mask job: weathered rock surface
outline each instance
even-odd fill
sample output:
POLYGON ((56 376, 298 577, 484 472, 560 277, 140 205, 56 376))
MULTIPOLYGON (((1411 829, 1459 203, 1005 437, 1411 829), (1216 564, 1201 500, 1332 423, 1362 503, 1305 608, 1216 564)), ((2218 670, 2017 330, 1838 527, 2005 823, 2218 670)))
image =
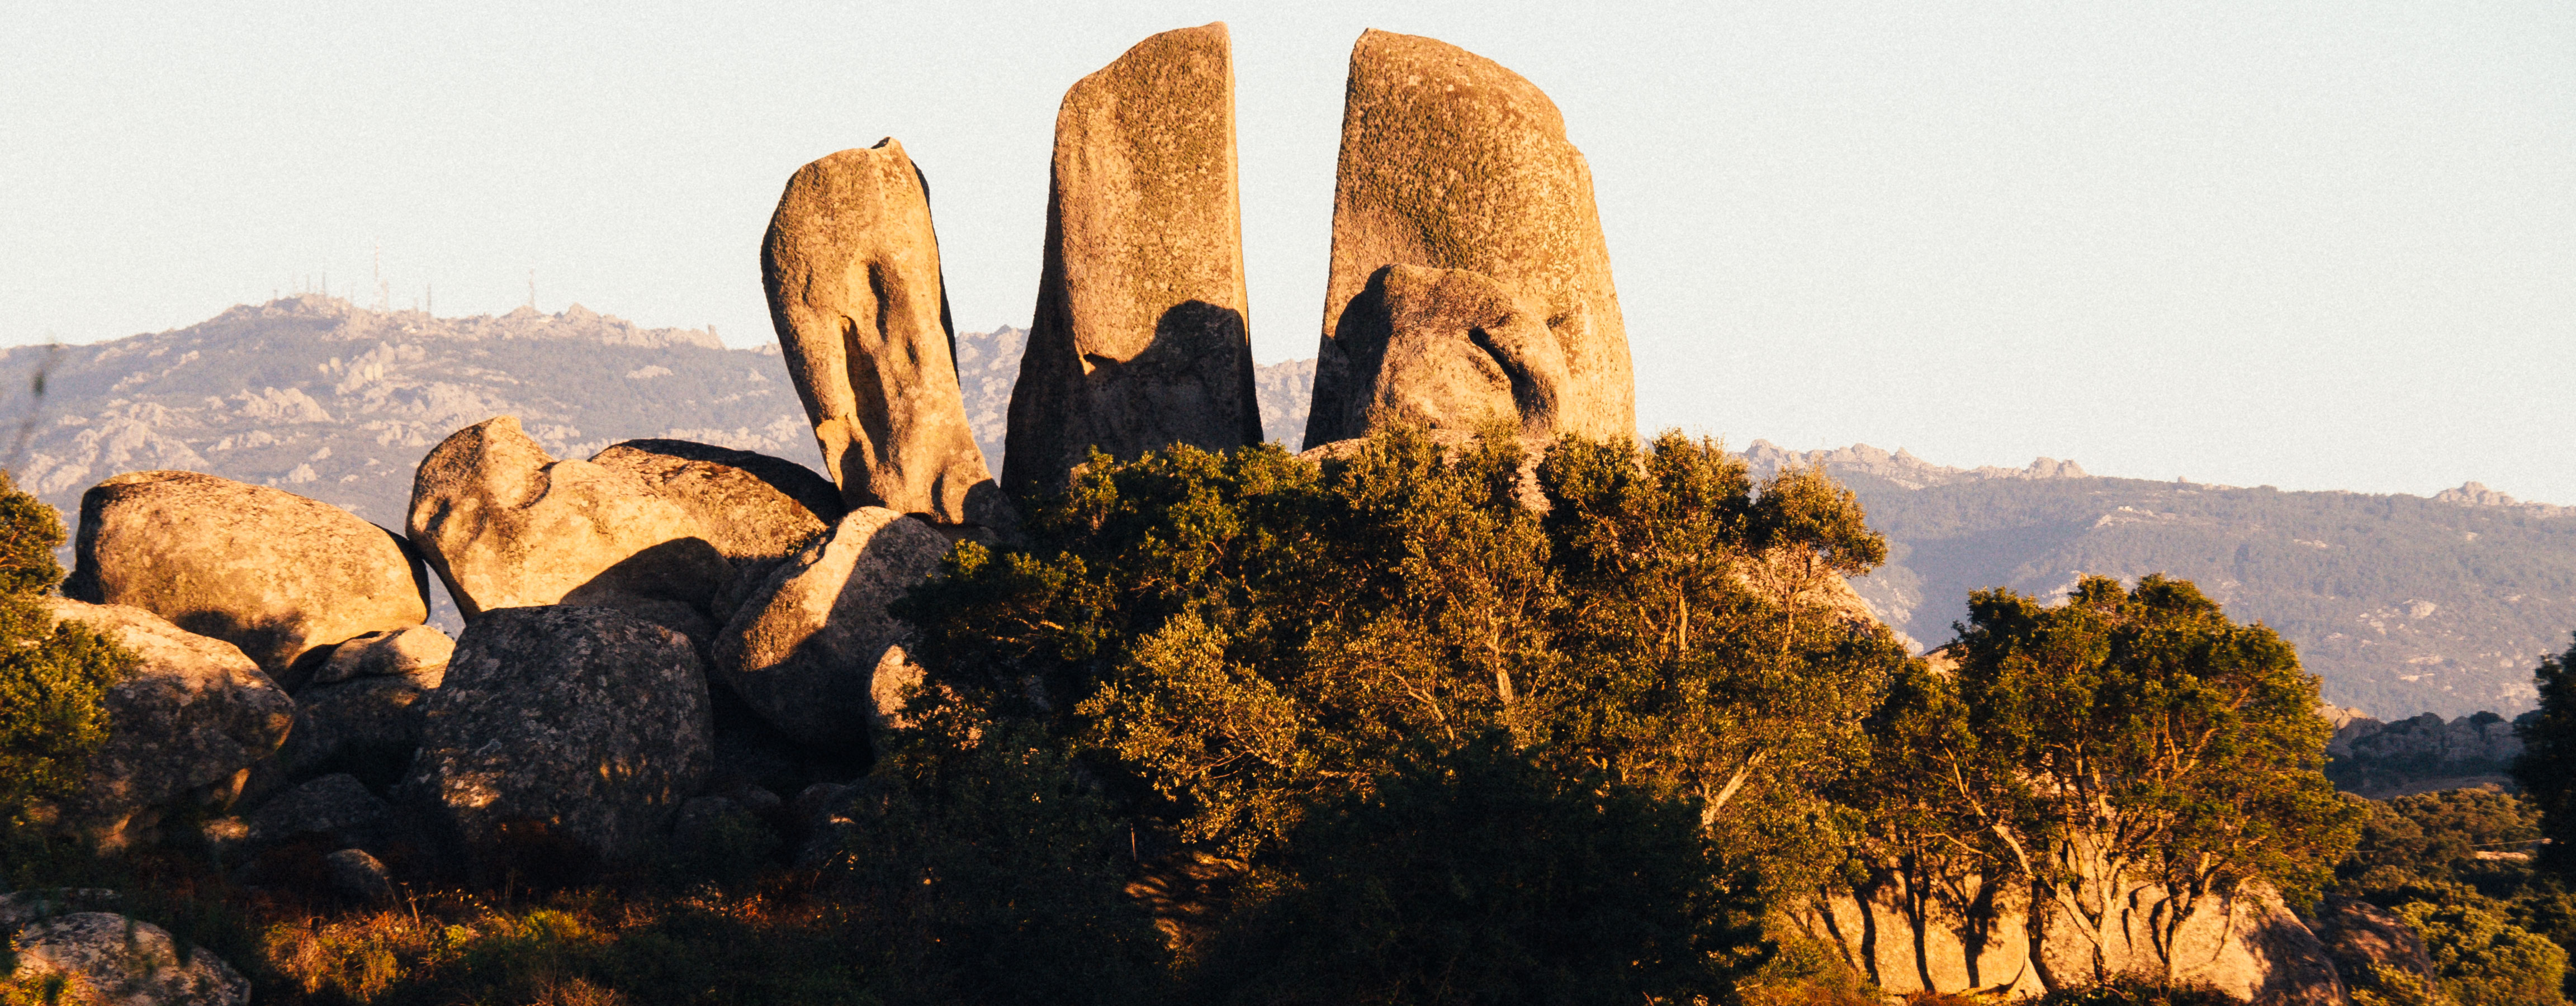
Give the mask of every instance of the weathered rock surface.
POLYGON ((150 611, 186 630, 235 644, 274 679, 291 687, 302 677, 296 661, 309 652, 366 633, 422 623, 427 615, 425 573, 395 535, 331 505, 274 489, 187 471, 143 471, 110 477, 83 494, 73 570, 63 594, 89 603, 126 605, 150 611))
POLYGON ((2420 935, 2399 916, 2364 901, 2328 894, 2312 927, 2339 973, 2351 984, 2366 981, 2373 967, 2410 973, 2431 986, 2439 980, 2420 935))
POLYGON ((1093 447, 1123 459, 1181 443, 1219 451, 1263 440, 1250 350, 1241 236, 1230 43, 1223 23, 1155 34, 1068 90, 1057 119, 1049 216, 1036 317, 1011 401, 1004 481, 1014 492, 1060 488, 1093 447))
POLYGON ((276 781, 299 781, 330 772, 350 772, 371 787, 381 789, 396 783, 420 741, 419 702, 441 684, 447 666, 443 663, 408 674, 362 676, 341 682, 308 686, 296 695, 295 725, 275 758, 276 781))
POLYGON ((0 932, 5 932, 43 918, 82 911, 97 910, 116 906, 121 897, 115 890, 102 888, 40 888, 0 894, 0 932))
POLYGON ((442 672, 454 649, 454 642, 443 632, 428 625, 415 625, 396 630, 373 632, 339 643, 309 678, 311 684, 319 685, 338 683, 364 677, 435 675, 442 672))
POLYGON ((464 631, 442 685, 424 703, 421 747, 403 784, 399 800, 417 808, 466 853, 472 868, 486 873, 501 864, 505 831, 538 832, 612 861, 632 856, 703 782, 709 770, 709 703, 703 669, 687 639, 659 626, 610 609, 561 606, 488 610, 464 631))
POLYGON ((342 845, 373 845, 383 840, 394 825, 392 808, 353 776, 343 773, 322 776, 296 786, 262 804, 249 815, 247 842, 253 847, 265 846, 306 835, 321 834, 342 845))
POLYGON ((766 455, 680 440, 650 439, 621 442, 593 455, 591 463, 637 475, 654 494, 678 504, 696 518, 716 551, 734 563, 782 560, 839 520, 848 509, 834 485, 801 464, 766 455))
MULTIPOLYGON (((1531 83, 1487 59, 1435 40, 1370 30, 1362 35, 1352 51, 1336 189, 1331 264, 1308 447, 1361 435, 1346 424, 1383 378, 1363 370, 1339 340, 1366 331, 1348 311, 1382 267, 1394 264, 1472 271, 1489 278, 1552 336, 1566 373, 1547 420, 1555 431, 1609 437, 1634 435, 1634 388, 1629 351, 1586 162, 1566 138, 1561 114, 1551 101, 1531 83)), ((1549 355, 1525 342, 1511 352, 1536 361, 1549 355)))
POLYGON ((636 472, 585 461, 555 459, 522 431, 516 417, 503 416, 460 430, 435 447, 419 465, 408 523, 413 541, 450 589, 467 621, 496 609, 558 604, 619 608, 695 637, 711 630, 705 607, 733 570, 708 531, 688 509, 658 493, 636 472))
POLYGON ((167 930, 114 913, 85 912, 51 917, 29 924, 19 931, 14 978, 29 979, 58 974, 75 977, 108 1002, 124 1006, 240 1006, 250 1001, 250 983, 232 967, 201 947, 183 956, 167 930))
POLYGON ((849 507, 882 506, 948 523, 988 522, 984 510, 1001 502, 967 422, 954 357, 955 346, 925 179, 896 140, 886 138, 873 148, 844 150, 806 165, 791 177, 766 234, 762 259, 764 284, 785 359, 841 497, 849 507))
POLYGON ((393 899, 395 889, 390 872, 382 862, 363 849, 349 848, 327 854, 323 859, 327 875, 334 889, 343 895, 363 902, 380 903, 393 899))
POLYGON ((714 660, 720 676, 753 710, 800 743, 829 750, 855 750, 864 744, 869 720, 880 715, 880 694, 908 673, 902 646, 907 629, 887 612, 887 605, 930 576, 952 546, 947 538, 923 523, 888 509, 868 507, 851 512, 827 537, 817 540, 780 568, 746 602, 717 638, 714 660))
MULTIPOLYGON (((1979 926, 1935 907, 1929 917, 1913 915, 1900 888, 1880 887, 1866 900, 1842 897, 1804 912, 1802 921, 1813 935, 1840 949, 1845 961, 1888 992, 1985 990, 2016 998, 2092 981, 2092 945, 2070 925, 2051 925, 2034 959, 2025 911, 2007 901, 1993 919, 1979 926)), ((2232 898, 2205 897, 2174 940, 2183 964, 2177 976, 2265 1006, 2335 1006, 2345 1001, 2345 988, 2322 943, 2269 888, 2251 888, 2232 898)), ((2105 954, 2114 972, 2162 975, 2163 961, 2147 929, 2150 915, 2166 908, 2161 889, 2139 884, 2123 902, 2135 907, 2112 924, 2105 954)))
POLYGON ((1568 366, 1555 334, 1547 328, 1543 314, 1495 279, 1472 271, 1395 264, 1378 269, 1346 308, 1333 347, 1343 358, 1342 382, 1331 396, 1318 395, 1315 405, 1336 414, 1310 413, 1308 430, 1332 442, 1364 435, 1371 428, 1400 423, 1445 430, 1469 430, 1495 418, 1511 421, 1530 436, 1544 436, 1555 430, 1560 399, 1569 392, 1568 366))
POLYGON ((278 749, 293 719, 293 701, 233 644, 187 632, 144 609, 52 598, 46 603, 56 619, 82 622, 137 655, 138 666, 107 690, 102 703, 110 719, 110 736, 89 761, 81 794, 66 808, 63 823, 112 849, 142 837, 158 822, 158 807, 182 796, 197 795, 223 801, 236 791, 250 766, 278 749))

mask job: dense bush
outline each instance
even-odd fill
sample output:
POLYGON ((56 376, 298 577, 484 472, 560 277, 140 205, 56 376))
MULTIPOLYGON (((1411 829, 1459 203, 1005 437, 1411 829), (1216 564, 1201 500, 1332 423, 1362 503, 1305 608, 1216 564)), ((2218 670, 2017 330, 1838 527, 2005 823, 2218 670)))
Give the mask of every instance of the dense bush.
POLYGON ((1758 960, 1760 905, 1748 878, 1729 877, 1708 845, 1695 805, 1592 779, 1564 779, 1495 734, 1429 758, 1313 814, 1293 833, 1266 890, 1238 911, 1206 949, 1195 976, 1196 1001, 1249 1003, 1602 1004, 1725 998, 1758 960))
MULTIPOLYGON (((64 575, 51 552, 65 540, 62 522, 53 509, 18 489, 0 472, 0 843, 17 847, 35 839, 25 829, 50 813, 50 806, 76 792, 88 755, 106 740, 108 725, 101 697, 134 659, 85 625, 54 622, 41 599, 64 575)), ((0 870, 0 882, 7 882, 9 870, 0 870)))

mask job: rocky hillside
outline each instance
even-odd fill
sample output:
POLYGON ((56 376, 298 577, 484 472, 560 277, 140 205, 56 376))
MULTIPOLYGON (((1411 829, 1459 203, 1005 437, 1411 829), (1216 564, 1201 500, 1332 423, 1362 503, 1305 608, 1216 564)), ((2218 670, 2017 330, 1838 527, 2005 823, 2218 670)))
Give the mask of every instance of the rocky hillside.
POLYGON ((2160 571, 2193 580, 2239 617, 2264 620, 2296 644, 2306 665, 2324 679, 2326 699, 2392 722, 2427 710, 2451 718, 2488 710, 2511 716, 2532 706, 2530 672, 2542 654, 2564 650, 2576 625, 2576 515, 2562 508, 2522 503, 2473 485, 2432 498, 2251 488, 2092 477, 2073 463, 2041 459, 2025 469, 1952 469, 1864 446, 1800 454, 1756 440, 1745 456, 1761 471, 1792 463, 1821 465, 1853 489, 1892 546, 1888 566, 1854 585, 1888 622, 1926 644, 1947 640, 1971 589, 2000 585, 2043 596, 2063 592, 2084 572, 2133 577, 2160 571))
MULTIPOLYGON (((384 526, 400 525, 418 458, 449 431, 507 413, 555 455, 584 457, 617 440, 663 436, 752 450, 815 466, 815 446, 776 349, 726 349, 706 331, 643 328, 584 309, 458 318, 359 309, 342 300, 307 296, 236 308, 189 328, 81 346, 0 351, 0 413, 13 423, 4 462, 38 496, 72 515, 84 489, 112 473, 151 468, 191 469, 320 498, 384 526), (29 397, 29 377, 46 374, 43 396, 29 397)), ((1756 440, 1745 455, 1759 471, 1790 463, 1822 465, 1856 490, 1893 547, 1888 567, 1855 585, 1885 620, 1925 645, 1946 640, 1970 590, 1998 584, 2045 595, 2066 588, 2081 571, 2133 576, 2159 570, 2194 579, 2241 616, 2264 619, 2297 643, 2333 701, 2391 721, 2428 710, 2453 717, 2490 709, 2510 716, 2530 706, 2529 670, 2540 653, 2563 649, 2576 621, 2576 510, 2517 501, 2473 484, 2432 498, 2309 493, 2093 477, 2073 462, 2042 459, 2025 468, 1954 469, 1864 446, 1796 454, 1756 440)), ((1025 329, 958 334, 957 355, 969 422, 996 471, 1025 329)), ((1313 360, 1260 366, 1255 376, 1266 434, 1294 449, 1302 444, 1313 360)))

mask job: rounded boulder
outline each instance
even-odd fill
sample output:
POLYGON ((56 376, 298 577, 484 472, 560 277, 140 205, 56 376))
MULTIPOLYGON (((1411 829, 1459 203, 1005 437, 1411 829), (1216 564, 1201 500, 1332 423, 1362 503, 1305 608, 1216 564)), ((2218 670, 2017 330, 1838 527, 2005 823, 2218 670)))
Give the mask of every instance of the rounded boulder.
POLYGON ((340 508, 272 488, 186 471, 146 471, 115 475, 83 495, 75 548, 75 569, 62 588, 65 596, 97 604, 127 605, 151 612, 188 631, 234 644, 271 677, 292 687, 306 670, 297 663, 309 653, 366 633, 419 624, 426 620, 425 572, 399 537, 340 508))
POLYGON ((586 860, 626 860, 667 827, 678 807, 701 787, 711 769, 711 712, 703 669, 688 639, 666 628, 607 608, 557 606, 487 610, 461 635, 442 684, 421 703, 420 747, 398 795, 461 848, 471 872, 489 878, 535 845, 586 860))

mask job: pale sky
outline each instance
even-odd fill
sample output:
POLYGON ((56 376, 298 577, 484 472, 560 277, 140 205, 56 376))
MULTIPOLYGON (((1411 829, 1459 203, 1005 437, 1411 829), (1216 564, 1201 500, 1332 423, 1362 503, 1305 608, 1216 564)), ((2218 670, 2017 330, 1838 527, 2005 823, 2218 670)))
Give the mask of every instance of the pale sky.
POLYGON ((378 246, 393 307, 433 294, 440 315, 506 311, 524 301, 531 269, 542 310, 576 302, 649 325, 708 326, 737 346, 771 339, 758 273, 758 240, 787 175, 816 156, 897 136, 926 171, 959 326, 1027 325, 1034 302, 1053 117, 1064 88, 1155 31, 1224 19, 1233 29, 1253 342, 1262 362, 1312 356, 1319 333, 1342 83, 1350 43, 1367 27, 1434 36, 1497 60, 1551 94, 1590 162, 1638 371, 1641 424, 1809 448, 1864 442, 1959 466, 2073 457, 2098 475, 2426 494, 2473 479, 2526 498, 2576 505, 2576 6, 2568 3, 1712 3, 1665 5, 1421 4, 624 4, 535 13, 518 4, 125 5, 14 2, 0 39, 0 343, 88 342, 181 326, 321 280, 366 302, 378 246))

